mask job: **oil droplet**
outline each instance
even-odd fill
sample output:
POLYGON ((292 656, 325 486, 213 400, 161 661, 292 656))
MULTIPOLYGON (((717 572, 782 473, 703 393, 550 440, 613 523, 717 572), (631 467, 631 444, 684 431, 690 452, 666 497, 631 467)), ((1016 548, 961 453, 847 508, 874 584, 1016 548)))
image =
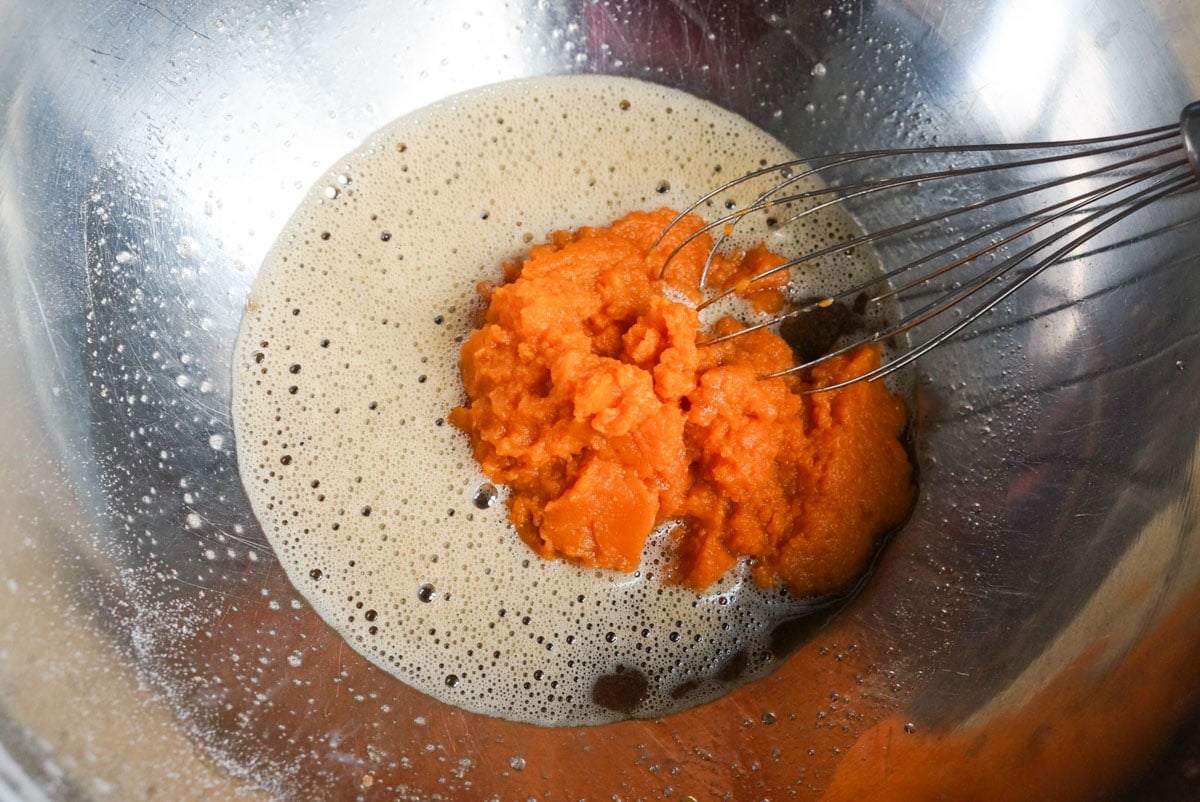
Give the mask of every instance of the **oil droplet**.
POLYGON ((181 257, 188 258, 199 254, 200 250, 198 242, 193 238, 189 236, 185 236, 180 238, 176 245, 176 251, 181 257))
POLYGON ((429 584, 423 584, 418 589, 417 596, 420 601, 427 603, 432 601, 436 595, 436 591, 433 585, 429 584))
POLYGON ((473 504, 479 509, 488 509, 494 505, 498 497, 498 490, 492 483, 483 483, 476 491, 473 497, 473 504))

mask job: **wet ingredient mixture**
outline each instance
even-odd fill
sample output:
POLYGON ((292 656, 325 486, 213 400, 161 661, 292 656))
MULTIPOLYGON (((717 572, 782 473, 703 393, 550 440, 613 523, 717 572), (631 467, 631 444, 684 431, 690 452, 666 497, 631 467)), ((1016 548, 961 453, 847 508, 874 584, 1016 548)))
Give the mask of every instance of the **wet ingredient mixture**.
MULTIPOLYGON (((482 473, 468 438, 447 420, 449 410, 467 404, 458 358, 477 323, 479 281, 505 282, 500 265, 526 254, 549 231, 570 230, 694 198, 747 166, 783 162, 794 154, 747 120, 683 92, 612 76, 570 75, 523 80, 472 90, 399 118, 336 161, 308 193, 266 258, 248 300, 234 362, 233 417, 242 482, 271 549, 300 595, 349 646, 421 694, 473 712, 546 726, 608 723, 626 717, 658 717, 706 703, 778 666, 776 629, 814 609, 811 602, 756 585, 744 560, 702 592, 663 579, 680 554, 666 523, 649 537, 637 572, 580 568, 576 562, 538 559, 514 531, 507 512, 511 490, 482 473)), ((744 218, 732 246, 750 251, 760 241, 781 254, 814 249, 855 234, 853 222, 830 209, 795 225, 770 227, 765 216, 744 218)), ((818 260, 793 279, 792 291, 803 297, 851 287, 882 269, 868 249, 847 258, 818 260)), ((628 370, 694 378, 689 366, 658 367, 674 357, 652 340, 668 329, 650 310, 621 312, 611 305, 602 314, 614 320, 642 317, 644 338, 610 346, 639 354, 628 370)), ((590 420, 612 430, 628 424, 596 383, 590 420)), ((695 482, 675 492, 652 483, 658 518, 706 485, 695 482)), ((720 543, 738 548, 731 538, 752 508, 710 505, 724 518, 720 543)), ((748 205, 763 188, 743 186, 713 199, 713 211, 748 205)), ((635 426, 608 446, 654 451, 635 426)), ((733 383, 705 389, 717 411, 718 392, 736 398, 733 383)), ((710 468, 732 486, 743 478, 714 462, 710 468)), ((531 416, 544 397, 526 394, 531 416)), ((780 299, 768 292, 751 299, 760 305, 780 299)), ((589 481, 616 481, 594 468, 589 481)), ((563 517, 584 514, 563 503, 563 517)))
MULTIPOLYGON (((543 557, 629 572, 638 567, 647 538, 656 527, 675 520, 672 578, 698 591, 707 588, 744 557, 753 561, 754 578, 762 587, 782 583, 798 597, 837 593, 861 573, 881 535, 904 520, 914 496, 911 466, 900 439, 907 423, 905 407, 882 383, 862 382, 827 393, 801 393, 862 374, 880 364, 877 346, 866 346, 814 368, 809 375, 758 379, 796 364, 787 342, 765 329, 707 347, 695 308, 676 299, 696 286, 712 239, 702 235, 671 260, 667 283, 659 280, 666 256, 703 222, 690 216, 655 250, 655 242, 677 213, 664 209, 629 214, 608 227, 556 233, 508 271, 513 281, 484 292, 490 297, 484 322, 461 349, 461 370, 470 405, 454 409, 450 421, 470 434, 476 458, 491 479, 510 487, 509 517, 524 541, 543 557)), ((711 278, 727 286, 785 260, 760 247, 714 261, 711 278)), ((755 306, 779 306, 783 293, 759 283, 752 286, 755 306)), ((737 330, 742 324, 728 316, 716 322, 716 334, 737 330)))

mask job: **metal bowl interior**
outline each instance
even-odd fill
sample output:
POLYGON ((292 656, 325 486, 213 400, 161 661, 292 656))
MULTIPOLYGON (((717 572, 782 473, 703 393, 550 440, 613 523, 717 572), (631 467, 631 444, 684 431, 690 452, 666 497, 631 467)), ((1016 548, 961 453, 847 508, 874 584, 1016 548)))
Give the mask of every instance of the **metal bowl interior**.
POLYGON ((544 730, 482 718, 436 704, 370 666, 312 613, 279 569, 240 488, 229 414, 230 359, 246 293, 273 237, 321 170, 388 120, 455 92, 509 78, 559 72, 606 72, 670 84, 742 113, 802 153, 935 142, 1068 138, 1161 125, 1200 92, 1200 15, 1189 0, 944 1, 676 2, 343 3, 222 1, 185 3, 2 0, 0 63, 0 364, 8 421, 0 430, 0 793, 25 798, 433 798, 779 798, 791 793, 829 799, 1078 799, 1117 794, 1155 758, 1200 693, 1200 530, 1193 502, 1200 380, 1192 355, 1200 325, 1200 230, 1144 215, 1054 270, 972 331, 919 362, 914 374, 922 499, 855 599, 834 615, 787 633, 795 652, 769 677, 704 707, 659 720, 574 730, 544 730))

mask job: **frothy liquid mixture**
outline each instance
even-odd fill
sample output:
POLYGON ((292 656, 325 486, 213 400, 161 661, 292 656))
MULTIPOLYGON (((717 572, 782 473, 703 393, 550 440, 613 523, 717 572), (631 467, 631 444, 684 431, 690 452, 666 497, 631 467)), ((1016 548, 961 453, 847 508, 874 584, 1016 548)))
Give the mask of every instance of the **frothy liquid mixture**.
MULTIPOLYGON (((463 401, 457 351, 471 329, 478 281, 500 279, 500 266, 555 229, 605 224, 633 209, 682 206, 728 179, 792 155, 748 121, 684 93, 626 79, 572 75, 519 81, 462 94, 397 120, 343 160, 310 191, 267 258, 249 300, 235 355, 233 409, 241 475, 254 510, 292 583, 353 648, 402 681, 445 702, 477 712, 544 725, 598 724, 630 716, 657 716, 704 702, 769 669, 772 632, 779 623, 804 611, 804 602, 755 587, 744 571, 731 573, 702 595, 658 580, 661 555, 648 554, 635 574, 595 571, 537 558, 511 529, 503 505, 473 461, 466 436, 444 422, 449 410, 463 401)), ((757 217, 738 229, 785 255, 848 236, 849 221, 826 216, 777 232, 757 217)), ((825 294, 878 273, 873 262, 843 257, 805 270, 811 294, 825 294)), ((715 198, 708 215, 750 203, 762 185, 715 198)), ((667 547, 665 530, 652 537, 649 552, 667 547)))

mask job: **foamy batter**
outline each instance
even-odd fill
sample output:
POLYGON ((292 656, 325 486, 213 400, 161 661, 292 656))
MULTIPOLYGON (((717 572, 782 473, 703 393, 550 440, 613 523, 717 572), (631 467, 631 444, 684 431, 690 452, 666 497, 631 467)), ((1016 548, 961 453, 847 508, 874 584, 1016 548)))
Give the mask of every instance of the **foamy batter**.
MULTIPOLYGON (((507 523, 502 487, 495 502, 462 434, 444 422, 450 409, 464 401, 456 356, 478 309, 477 282, 500 279, 500 266, 555 229, 607 223, 633 209, 684 205, 726 179, 792 156, 782 145, 741 118, 682 92, 631 80, 599 76, 559 76, 512 82, 461 94, 397 120, 339 162, 310 192, 270 252, 250 296, 234 360, 233 412, 240 470, 251 504, 292 583, 352 647, 407 684, 448 703, 485 714, 544 725, 598 724, 629 716, 659 716, 712 698, 770 668, 769 635, 777 623, 804 610, 804 602, 759 589, 737 570, 702 595, 658 580, 667 531, 653 535, 640 571, 629 575, 540 560, 507 523)), ((785 254, 848 236, 848 222, 826 215, 783 232, 768 230, 761 214, 738 229, 785 254)), ((814 294, 825 294, 879 272, 873 264, 843 257, 805 270, 814 294)), ((714 199, 709 215, 750 203, 761 185, 714 199)))

